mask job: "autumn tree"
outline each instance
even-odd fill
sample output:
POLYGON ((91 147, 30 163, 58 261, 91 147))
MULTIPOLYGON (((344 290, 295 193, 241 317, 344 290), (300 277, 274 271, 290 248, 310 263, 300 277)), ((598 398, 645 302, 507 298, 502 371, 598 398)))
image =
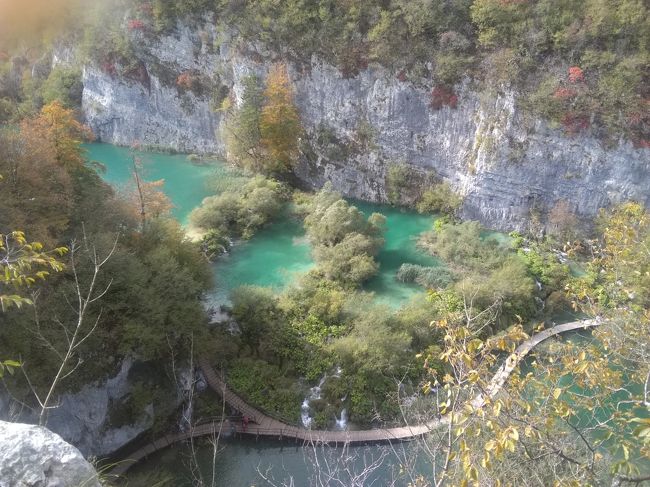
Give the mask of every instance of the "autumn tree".
POLYGON ((132 153, 132 185, 127 189, 125 198, 134 216, 140 220, 141 230, 144 231, 148 218, 156 218, 168 214, 173 207, 171 201, 162 189, 164 183, 164 179, 153 181, 146 181, 143 177, 144 170, 142 158, 132 153))
POLYGON ((70 220, 74 196, 74 182, 85 168, 84 151, 80 144, 91 136, 90 130, 75 120, 73 112, 65 108, 58 101, 44 106, 39 115, 22 121, 18 130, 7 129, 0 132, 0 170, 6 178, 0 183, 8 188, 7 198, 0 198, 0 209, 5 217, 0 226, 0 231, 7 232, 15 228, 24 229, 29 225, 29 232, 34 238, 47 244, 54 244, 59 236, 66 228, 70 220))
POLYGON ((280 173, 290 171, 298 157, 298 143, 302 129, 299 115, 293 100, 293 92, 286 65, 282 64, 274 64, 268 75, 264 92, 264 104, 260 117, 260 126, 261 144, 265 151, 265 165, 267 171, 280 173))
POLYGON ((36 117, 24 120, 21 125, 21 131, 25 133, 34 132, 34 136, 40 137, 47 141, 54 148, 54 155, 57 163, 69 170, 82 166, 85 162, 84 153, 80 143, 93 139, 93 134, 89 128, 77 121, 72 110, 64 107, 59 101, 56 100, 44 106, 36 117))
POLYGON ((57 256, 61 256, 68 250, 63 246, 50 251, 44 251, 42 244, 38 242, 28 242, 23 232, 15 231, 8 234, 0 234, 0 310, 4 312, 10 305, 19 307, 25 304, 32 304, 31 300, 23 295, 21 291, 36 283, 36 281, 45 279, 51 270, 57 272, 63 270, 63 264, 57 260, 57 256))

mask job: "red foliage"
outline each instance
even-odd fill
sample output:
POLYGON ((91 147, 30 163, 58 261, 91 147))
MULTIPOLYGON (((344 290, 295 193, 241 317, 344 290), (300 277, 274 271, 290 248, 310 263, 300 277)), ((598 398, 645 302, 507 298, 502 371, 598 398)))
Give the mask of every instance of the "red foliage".
POLYGON ((650 140, 646 139, 636 139, 638 140, 634 140, 634 147, 639 148, 646 148, 650 149, 650 140))
POLYGON ((0 51, 0 61, 5 61, 9 59, 10 57, 8 53, 4 51, 0 51))
POLYGON ((569 68, 568 73, 568 78, 571 83, 575 83, 579 82, 584 81, 584 73, 582 69, 577 66, 573 66, 569 68))
POLYGON ((367 70, 369 61, 367 53, 368 49, 366 45, 362 43, 349 46, 349 48, 342 53, 339 59, 339 70, 341 73, 343 78, 347 79, 355 77, 361 72, 367 70))
POLYGON ((440 109, 444 106, 448 106, 451 108, 456 108, 458 102, 458 98, 456 94, 454 94, 453 90, 445 86, 438 86, 434 87, 431 93, 431 101, 430 105, 432 109, 436 110, 440 109))
POLYGON ((627 121, 629 126, 634 127, 639 126, 643 120, 644 119, 643 115, 639 112, 632 112, 627 115, 627 121))
POLYGON ((115 63, 112 61, 106 61, 101 64, 101 70, 107 74, 112 77, 116 77, 118 73, 117 70, 115 63))
POLYGON ((554 93, 553 97, 557 99, 564 100, 566 100, 574 97, 577 93, 576 91, 570 88, 562 87, 558 87, 554 93))
POLYGON ((190 71, 185 71, 178 76, 176 82, 177 86, 185 90, 191 90, 194 86, 196 79, 194 75, 190 71))
POLYGON ((131 19, 127 21, 127 26, 129 30, 140 30, 144 29, 145 25, 144 22, 138 19, 131 19))
POLYGON ((567 112, 564 116, 561 121, 566 133, 571 134, 575 134, 580 132, 585 129, 589 128, 590 124, 589 117, 583 114, 576 113, 572 112, 567 112))
POLYGON ((396 78, 401 82, 404 82, 408 80, 408 78, 404 70, 402 70, 397 74, 396 78))

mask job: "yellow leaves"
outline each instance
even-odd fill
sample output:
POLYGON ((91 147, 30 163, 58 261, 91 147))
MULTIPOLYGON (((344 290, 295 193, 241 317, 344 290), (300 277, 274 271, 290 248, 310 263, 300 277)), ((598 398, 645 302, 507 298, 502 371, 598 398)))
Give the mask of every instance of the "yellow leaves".
POLYGON ((498 401, 494 404, 493 409, 493 414, 496 418, 497 417, 500 415, 502 405, 500 401, 498 401))
POLYGON ((475 370, 471 370, 468 374, 468 381, 473 384, 477 383, 480 377, 477 371, 475 370))
POLYGON ((557 400, 560 396, 562 392, 562 389, 560 388, 555 388, 552 395, 553 395, 553 398, 557 400))
POLYGON ((298 154, 298 141, 302 129, 298 112, 293 102, 293 94, 286 66, 282 64, 276 64, 271 69, 268 76, 266 90, 264 91, 265 101, 260 117, 260 126, 261 142, 271 160, 271 172, 288 170, 297 158, 298 154))
POLYGON ((483 347, 483 343, 479 338, 478 340, 477 338, 470 341, 467 347, 468 353, 472 354, 479 350, 483 347))

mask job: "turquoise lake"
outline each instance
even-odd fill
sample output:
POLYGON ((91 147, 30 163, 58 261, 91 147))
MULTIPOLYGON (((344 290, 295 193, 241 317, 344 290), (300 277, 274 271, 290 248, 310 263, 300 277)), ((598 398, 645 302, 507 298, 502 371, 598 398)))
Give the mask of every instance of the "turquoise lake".
MULTIPOLYGON (((296 274, 305 272, 313 266, 309 245, 305 237, 302 222, 291 218, 285 218, 260 231, 252 239, 236 244, 228 254, 219 258, 214 264, 216 286, 209 300, 215 304, 226 304, 230 290, 242 284, 269 286, 280 289, 292 280, 296 274)), ((94 143, 86 145, 89 160, 99 162, 105 169, 103 177, 106 181, 119 188, 133 184, 132 156, 138 156, 143 168, 141 177, 148 181, 164 179, 163 189, 174 205, 172 215, 187 226, 189 214, 205 197, 216 193, 213 188, 228 185, 215 183, 231 177, 231 173, 225 164, 214 160, 199 164, 189 161, 187 156, 133 151, 129 149, 106 144, 94 143)), ((394 278, 401 264, 406 263, 435 266, 438 261, 416 249, 416 240, 419 234, 432 228, 434 218, 430 215, 424 215, 388 206, 355 201, 355 205, 368 216, 375 211, 386 216, 385 244, 377 257, 381 271, 364 286, 365 290, 374 292, 378 301, 396 308, 415 295, 423 292, 418 286, 401 283, 394 278)))

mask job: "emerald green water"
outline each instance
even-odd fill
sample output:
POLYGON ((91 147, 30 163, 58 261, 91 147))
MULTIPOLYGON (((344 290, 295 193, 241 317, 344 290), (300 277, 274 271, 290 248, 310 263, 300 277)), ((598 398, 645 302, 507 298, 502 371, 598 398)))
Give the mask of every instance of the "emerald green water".
MULTIPOLYGON (((273 287, 279 290, 291 281, 295 275, 309 270, 313 264, 301 222, 288 216, 258 233, 250 240, 234 246, 230 253, 218 259, 214 266, 216 286, 210 299, 216 304, 227 303, 229 291, 242 284, 253 284, 273 287)), ((433 217, 386 206, 360 202, 353 203, 367 215, 377 211, 386 217, 385 244, 377 257, 380 267, 380 273, 366 284, 365 289, 374 292, 378 301, 397 307, 422 290, 416 286, 399 283, 394 276, 401 264, 439 265, 435 259, 417 250, 415 243, 418 235, 432 227, 433 217)), ((220 181, 219 187, 227 187, 232 174, 225 164, 215 161, 205 165, 192 164, 184 155, 136 153, 143 165, 142 177, 148 181, 165 179, 163 189, 174 205, 172 213, 182 224, 187 224, 189 213, 207 196, 215 193, 211 184, 215 178, 220 181)), ((305 449, 280 443, 265 442, 258 444, 251 440, 226 441, 227 447, 217 458, 217 485, 259 485, 258 466, 263 470, 272 465, 277 479, 292 474, 297 482, 308 484, 313 466, 306 456, 305 449)), ((132 182, 131 159, 132 153, 129 149, 103 144, 87 144, 88 158, 101 163, 105 168, 104 179, 117 187, 122 187, 132 182)), ((155 455, 152 459, 134 470, 142 472, 159 472, 167 469, 175 478, 175 485, 192 485, 187 479, 183 449, 169 449, 155 455)), ((202 467, 207 469, 211 462, 211 447, 199 448, 202 467)), ((376 481, 392 477, 389 463, 377 472, 376 481)), ((380 446, 363 452, 378 453, 380 446)), ((485 236, 507 237, 490 233, 485 236)))
MULTIPOLYGON (((229 292, 238 285, 249 284, 274 287, 279 290, 291 281, 296 274, 305 272, 314 265, 310 253, 310 247, 305 238, 302 223, 288 216, 259 232, 251 239, 234 246, 228 254, 218 259, 214 264, 216 286, 209 300, 214 304, 227 304, 229 292)), ((398 282, 394 277, 401 264, 438 265, 435 259, 417 250, 415 243, 419 234, 431 228, 433 217, 384 205, 379 205, 356 201, 355 205, 367 215, 377 212, 386 216, 385 244, 377 257, 380 267, 380 273, 366 284, 365 289, 374 292, 378 301, 397 307, 422 290, 419 286, 398 282)), ((185 225, 192 209, 199 205, 204 198, 215 193, 210 188, 214 179, 222 180, 232 177, 225 164, 215 161, 202 165, 193 164, 185 156, 135 151, 136 155, 142 160, 142 178, 148 181, 165 179, 163 189, 174 205, 173 216, 185 225)), ((89 160, 98 161, 106 168, 102 178, 119 188, 132 183, 132 150, 106 144, 94 143, 86 145, 89 160)))
POLYGON ((172 213, 182 224, 186 224, 190 211, 201 203, 204 198, 212 193, 206 184, 210 177, 214 176, 224 169, 222 165, 200 165, 190 162, 185 155, 175 155, 133 151, 127 148, 119 147, 108 144, 93 143, 85 145, 88 160, 100 162, 106 171, 101 175, 105 180, 119 189, 133 184, 132 155, 138 156, 142 163, 142 178, 147 181, 164 180, 163 190, 170 198, 174 206, 172 213))

